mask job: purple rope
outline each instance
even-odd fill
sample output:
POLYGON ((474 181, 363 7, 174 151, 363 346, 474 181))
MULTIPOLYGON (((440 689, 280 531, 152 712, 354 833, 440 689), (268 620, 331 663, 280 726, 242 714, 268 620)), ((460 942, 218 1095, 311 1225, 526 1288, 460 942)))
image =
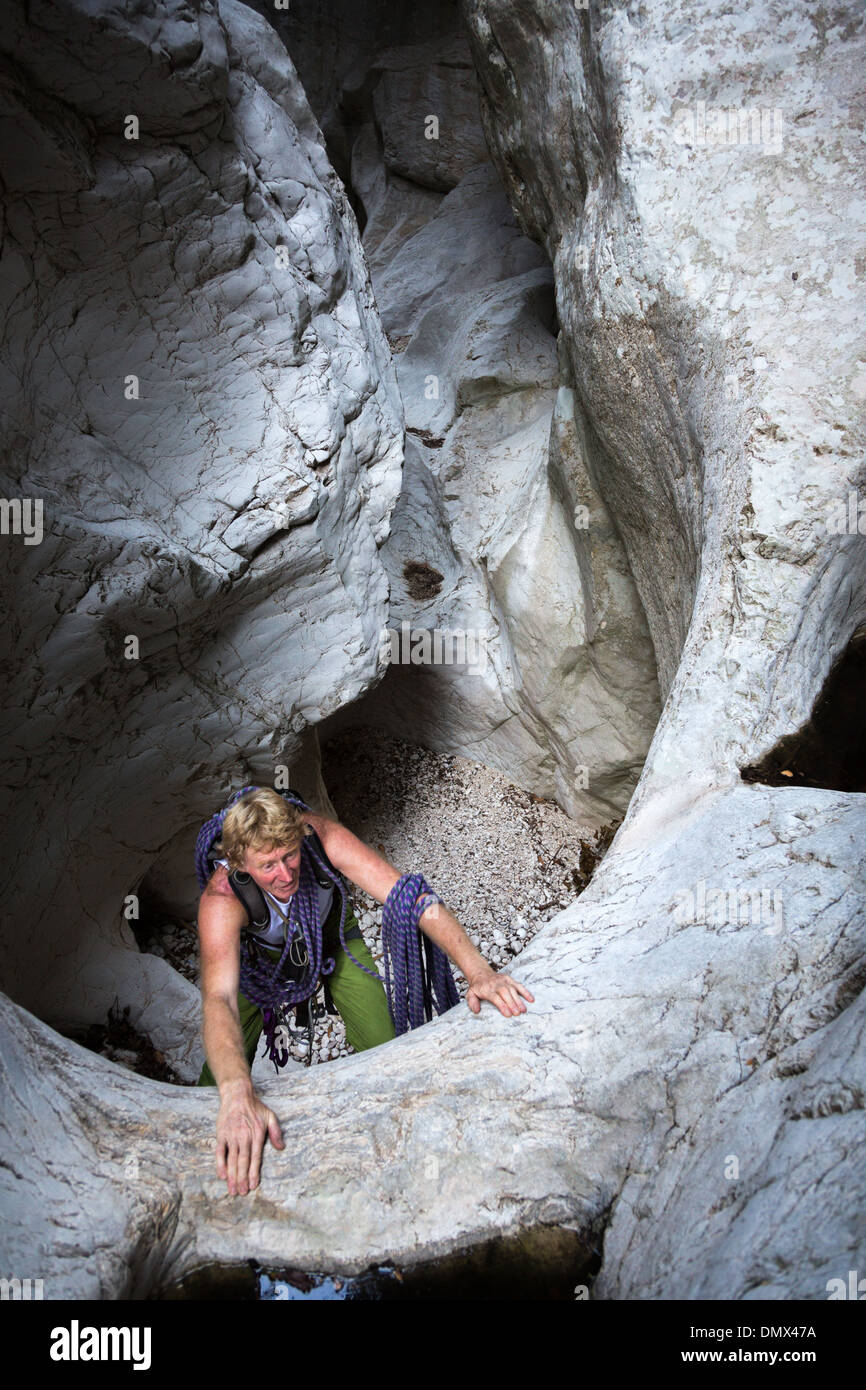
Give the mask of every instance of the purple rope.
MULTIPOLYGON (((346 890, 341 878, 331 872, 306 837, 301 842, 301 856, 298 887, 292 897, 287 918, 286 939, 279 960, 257 958, 247 939, 242 937, 239 976, 239 990, 246 998, 261 1008, 267 1054, 277 1069, 288 1064, 288 1050, 278 1042, 277 1031, 281 1008, 291 1008, 309 998, 317 991, 320 976, 332 973, 336 963, 333 957, 323 958, 322 925, 320 920, 318 887, 313 867, 314 862, 327 873, 341 893, 340 941, 345 950, 344 929, 346 905, 346 890), (299 927, 309 960, 300 980, 286 979, 282 973, 299 927)), ((195 863, 199 883, 203 890, 209 876, 208 853, 221 834, 226 811, 244 794, 258 788, 246 787, 231 797, 226 806, 202 826, 196 841, 195 863)), ((282 792, 286 800, 302 809, 309 809, 303 802, 282 792)))
POLYGON ((382 920, 386 993, 390 1015, 398 1036, 431 1020, 434 995, 436 1012, 441 1015, 460 1001, 447 956, 440 947, 420 932, 419 919, 429 905, 443 902, 430 888, 421 873, 405 873, 396 881, 384 904, 382 920), (426 960, 421 954, 422 939, 426 960), (394 975, 392 988, 391 970, 394 975))

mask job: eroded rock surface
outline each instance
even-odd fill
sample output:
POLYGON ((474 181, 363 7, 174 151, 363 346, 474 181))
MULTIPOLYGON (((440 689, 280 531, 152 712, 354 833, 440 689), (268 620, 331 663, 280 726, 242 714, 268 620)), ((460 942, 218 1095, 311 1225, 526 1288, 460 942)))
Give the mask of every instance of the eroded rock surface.
MULTIPOLYGON (((742 982, 764 1050, 747 1045, 749 1071, 736 1078, 724 1050, 745 1041, 745 1018, 730 1025, 729 975, 718 940, 709 947, 706 995, 684 1058, 703 1059, 683 1103, 632 1155, 633 1171, 613 1209, 598 1293, 608 1297, 826 1297, 826 1280, 863 1261, 863 1231, 849 1216, 862 1187, 863 1090, 850 1038, 861 1031, 864 941, 861 796, 814 798, 778 786, 754 803, 744 798, 738 770, 807 722, 826 676, 866 616, 866 543, 855 527, 840 531, 832 520, 852 489, 863 491, 863 307, 858 78, 864 51, 863 16, 843 5, 824 24, 809 5, 756 5, 723 17, 712 5, 560 7, 540 0, 516 8, 500 0, 467 0, 465 8, 482 87, 485 130, 520 224, 545 244, 555 269, 559 316, 573 369, 578 410, 592 429, 591 471, 621 535, 651 629, 665 705, 635 796, 604 869, 665 878, 676 899, 721 872, 725 893, 745 882, 744 832, 767 892, 778 890, 785 914, 771 954, 760 956, 742 923, 730 939, 751 979, 742 982), (702 816, 731 817, 742 816, 736 835, 694 860, 702 816), (679 864, 659 860, 659 837, 678 846, 679 864), (826 870, 837 884, 823 900, 815 878, 826 870), (739 1178, 726 1175, 725 1154, 739 1159, 739 1178), (828 844, 827 809, 837 824, 828 844)), ((681 1008, 692 936, 664 911, 645 919, 648 939, 665 919, 679 961, 670 1010, 681 1008)), ((592 979, 616 958, 603 951, 593 962, 592 979)))
MULTIPOLYGON (((519 221, 548 251, 588 477, 616 527, 648 621, 665 708, 625 822, 585 894, 536 936, 514 965, 537 999, 518 1019, 458 1009, 379 1049, 261 1087, 285 1127, 286 1153, 266 1150, 261 1188, 231 1202, 212 1170, 213 1097, 133 1077, 62 1039, 19 1005, 3 1000, 3 1265, 44 1274, 47 1297, 138 1293, 210 1260, 263 1259, 351 1273, 384 1256, 410 1262, 533 1225, 562 1225, 604 1242, 600 1297, 826 1299, 828 1281, 864 1264, 863 990, 865 971, 862 859, 866 816, 862 794, 742 784, 738 769, 805 722, 832 663, 864 619, 864 538, 830 531, 826 513, 862 482, 862 377, 854 326, 863 319, 857 129, 840 111, 857 110, 863 19, 852 5, 819 20, 810 5, 757 5, 725 15, 695 0, 650 7, 466 0, 487 136, 519 221), (672 138, 676 110, 698 104, 781 109, 782 149, 702 146, 672 138), (50 1170, 48 1135, 62 1164, 50 1170)), ((224 26, 234 35, 238 7, 220 5, 224 26)))
POLYGON ((866 818, 843 794, 796 788, 785 803, 774 789, 742 787, 705 798, 686 823, 660 828, 652 847, 610 852, 579 902, 540 932, 514 965, 537 998, 526 1014, 508 1020, 487 1004, 477 1017, 462 1007, 381 1048, 259 1087, 282 1124, 286 1151, 265 1150, 261 1188, 232 1201, 213 1170, 213 1096, 147 1081, 83 1050, 8 1001, 3 1001, 3 1256, 9 1268, 40 1267, 49 1297, 138 1295, 203 1263, 255 1259, 353 1274, 378 1257, 408 1263, 539 1223, 591 1232, 614 1205, 598 1290, 611 1297, 826 1298, 825 1281, 855 1266, 863 1245, 856 1219, 863 1192, 863 1016, 847 1005, 863 986, 855 871, 838 867, 866 818), (674 924, 675 886, 687 880, 758 893, 780 875, 788 884, 783 911, 739 927, 723 907, 707 922, 674 924), (740 1161, 737 1181, 726 1178, 731 1153, 740 1161))

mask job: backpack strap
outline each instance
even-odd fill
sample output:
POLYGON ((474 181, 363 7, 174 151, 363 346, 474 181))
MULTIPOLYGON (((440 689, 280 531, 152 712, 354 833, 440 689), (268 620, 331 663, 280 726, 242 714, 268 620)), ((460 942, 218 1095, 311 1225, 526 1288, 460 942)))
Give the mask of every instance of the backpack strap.
POLYGON ((270 922, 270 911, 262 891, 251 875, 241 870, 230 870, 228 876, 229 884, 247 912, 249 926, 255 931, 261 931, 267 928, 270 922))

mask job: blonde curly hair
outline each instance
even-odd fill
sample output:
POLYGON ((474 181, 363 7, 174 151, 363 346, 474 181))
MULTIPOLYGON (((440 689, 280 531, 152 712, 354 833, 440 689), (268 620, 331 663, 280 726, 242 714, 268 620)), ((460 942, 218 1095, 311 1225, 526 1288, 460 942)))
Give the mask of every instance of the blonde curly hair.
POLYGON ((220 842, 213 851, 228 861, 230 869, 243 870, 247 850, 269 850, 273 848, 296 849, 310 832, 298 810, 272 789, 260 788, 247 793, 231 806, 224 818, 220 842))

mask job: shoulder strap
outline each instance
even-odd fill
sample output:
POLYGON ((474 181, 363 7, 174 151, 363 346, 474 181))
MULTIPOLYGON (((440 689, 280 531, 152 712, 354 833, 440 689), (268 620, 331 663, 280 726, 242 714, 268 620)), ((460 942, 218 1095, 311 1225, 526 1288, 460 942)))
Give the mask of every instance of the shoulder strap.
POLYGON ((254 929, 262 930, 270 924, 270 912, 264 895, 258 885, 249 874, 239 870, 231 870, 228 875, 229 884, 247 912, 249 923, 254 929))

